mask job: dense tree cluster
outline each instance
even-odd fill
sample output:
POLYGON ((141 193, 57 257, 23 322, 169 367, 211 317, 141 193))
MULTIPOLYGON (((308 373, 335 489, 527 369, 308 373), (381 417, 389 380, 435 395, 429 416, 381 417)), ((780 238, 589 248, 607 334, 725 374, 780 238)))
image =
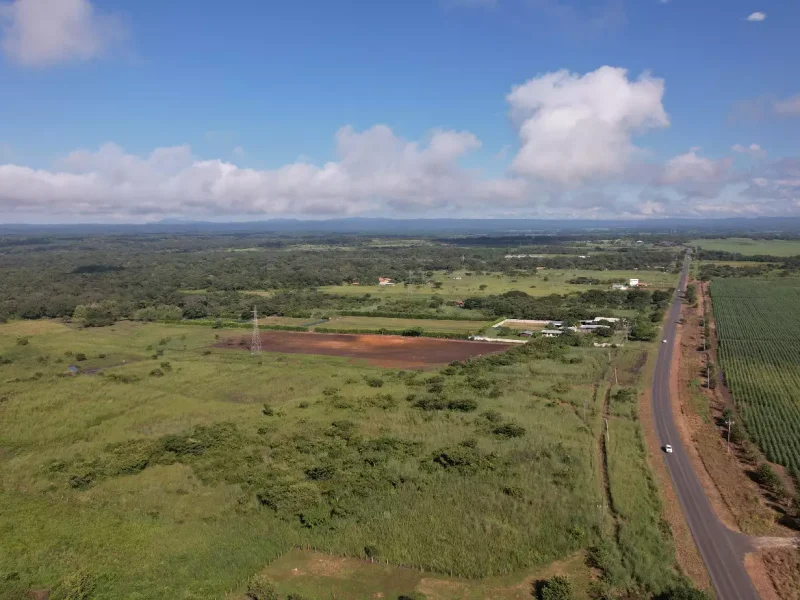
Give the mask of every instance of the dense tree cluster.
POLYGON ((506 316, 523 319, 549 319, 563 321, 572 321, 600 316, 604 309, 631 309, 639 311, 663 309, 669 302, 670 292, 658 290, 654 292, 636 289, 621 291, 589 290, 583 293, 565 296, 555 294, 542 297, 531 296, 521 291, 512 291, 499 295, 477 296, 466 298, 463 303, 465 308, 480 310, 488 315, 497 316, 506 316))
MULTIPOLYGON (((263 314, 306 314, 315 309, 359 310, 377 303, 371 297, 336 297, 309 291, 319 286, 347 283, 376 284, 379 277, 390 277, 399 283, 426 284, 438 273, 463 269, 476 274, 491 272, 518 275, 532 275, 540 265, 551 269, 577 268, 594 270, 648 268, 677 269, 679 257, 675 250, 596 246, 597 252, 569 245, 557 237, 547 238, 545 246, 534 246, 529 238, 481 238, 502 246, 471 245, 462 239, 439 243, 433 240, 395 245, 368 237, 346 236, 290 237, 261 234, 225 235, 124 235, 77 237, 0 237, 0 320, 15 317, 28 319, 70 317, 79 306, 78 317, 88 324, 102 324, 119 317, 152 320, 169 308, 170 317, 178 306, 184 318, 238 317, 252 308, 253 298, 239 294, 245 290, 284 290, 255 302, 263 314), (523 258, 506 259, 506 255, 525 254, 523 258), (197 290, 203 293, 185 294, 185 290, 197 290)), ((396 301, 385 309, 401 313, 424 312, 443 300, 435 298, 396 301)), ((627 301, 603 301, 606 307, 625 306, 627 301)), ((498 300, 488 314, 496 314, 505 300, 498 300)), ((541 301, 542 305, 562 303, 560 297, 541 301)), ((514 306, 514 314, 531 314, 530 310, 514 306)), ((596 304, 597 298, 576 304, 596 304)))

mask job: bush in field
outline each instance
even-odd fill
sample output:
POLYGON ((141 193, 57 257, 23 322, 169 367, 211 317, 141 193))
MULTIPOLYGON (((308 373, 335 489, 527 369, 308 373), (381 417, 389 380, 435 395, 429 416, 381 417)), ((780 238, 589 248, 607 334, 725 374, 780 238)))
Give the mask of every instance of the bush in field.
POLYGON ((632 402, 636 400, 636 390, 632 388, 623 388, 620 389, 612 395, 612 399, 617 402, 628 403, 632 402))
POLYGON ((280 600, 274 584, 272 581, 263 575, 259 574, 252 577, 248 583, 246 595, 250 600, 280 600))
POLYGON ((96 587, 96 583, 93 577, 84 571, 78 571, 68 576, 62 580, 55 590, 52 596, 53 600, 86 600, 91 597, 96 587))
POLYGON ((177 306, 165 305, 157 305, 159 306, 139 309, 133 313, 133 319, 139 321, 178 321, 182 319, 184 310, 177 306))
POLYGON ((262 413, 263 415, 268 416, 274 416, 275 412, 273 408, 267 404, 263 404, 262 413))
POLYGON ((525 428, 517 424, 511 423, 507 423, 493 429, 493 433, 499 437, 509 439, 524 436, 526 432, 525 428))
POLYGON ((448 407, 448 403, 445 399, 438 397, 428 397, 417 400, 414 404, 414 406, 426 411, 433 411, 444 410, 448 407))
POLYGON ((710 600, 708 595, 702 591, 691 587, 680 587, 672 588, 657 596, 655 600, 710 600))
POLYGON ((120 316, 120 309, 116 301, 106 300, 99 303, 95 303, 87 305, 79 305, 75 307, 72 316, 73 320, 81 322, 84 327, 99 327, 113 325, 120 316))
POLYGON ((408 337, 418 337, 422 335, 424 331, 422 327, 414 327, 412 328, 408 328, 402 331, 401 335, 408 337))
POLYGON ((755 474, 757 482, 773 494, 780 498, 786 496, 786 491, 784 483, 780 477, 768 463, 762 463, 757 469, 755 474))
POLYGON ((573 596, 573 592, 571 583, 566 577, 560 576, 556 576, 537 586, 536 595, 540 600, 571 600, 573 596))
POLYGON ((384 382, 382 379, 375 377, 366 377, 365 380, 368 386, 375 388, 379 388, 383 386, 384 382))
POLYGON ((80 353, 80 352, 75 354, 75 360, 78 361, 83 361, 87 360, 87 357, 85 353, 80 353))
POLYGON ((397 600, 427 600, 427 595, 421 592, 414 591, 407 594, 402 594, 398 596, 397 600))
POLYGON ((475 400, 471 399, 459 399, 457 400, 452 400, 448 403, 447 407, 451 410, 463 412, 471 412, 477 410, 478 404, 475 400))
POLYGON ((156 369, 151 370, 149 374, 152 377, 160 377, 164 376, 164 372, 160 369, 156 368, 156 369))

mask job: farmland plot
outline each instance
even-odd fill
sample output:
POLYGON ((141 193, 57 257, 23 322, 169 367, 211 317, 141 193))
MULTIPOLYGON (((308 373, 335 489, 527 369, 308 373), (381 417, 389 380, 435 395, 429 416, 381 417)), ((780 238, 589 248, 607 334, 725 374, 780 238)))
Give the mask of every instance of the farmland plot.
POLYGON ((719 357, 728 384, 745 422, 748 431, 770 460, 800 473, 800 282, 793 280, 781 281, 722 279, 712 283, 711 292, 719 339, 719 357))

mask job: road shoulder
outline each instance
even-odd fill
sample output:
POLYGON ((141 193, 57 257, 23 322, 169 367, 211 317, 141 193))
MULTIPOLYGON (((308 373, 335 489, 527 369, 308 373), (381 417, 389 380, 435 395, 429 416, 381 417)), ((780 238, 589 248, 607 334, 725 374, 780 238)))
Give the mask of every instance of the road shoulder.
POLYGON ((656 431, 652 403, 652 379, 659 348, 653 348, 648 354, 644 391, 640 396, 639 403, 640 419, 647 448, 647 459, 649 466, 655 477, 661 496, 663 508, 663 516, 671 530, 675 546, 677 563, 682 573, 690 579, 696 587, 712 594, 714 593, 710 578, 693 538, 662 456, 662 451, 656 431))

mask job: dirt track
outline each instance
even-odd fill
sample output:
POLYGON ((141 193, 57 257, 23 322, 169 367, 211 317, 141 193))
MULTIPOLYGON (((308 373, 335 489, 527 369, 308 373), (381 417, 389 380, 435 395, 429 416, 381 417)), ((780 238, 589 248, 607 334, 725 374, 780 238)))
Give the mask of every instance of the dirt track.
MULTIPOLYGON (((411 368, 443 364, 455 361, 462 361, 475 356, 498 353, 513 347, 513 344, 400 336, 308 333, 302 332, 266 331, 261 333, 262 351, 269 352, 311 354, 347 357, 367 360, 373 365, 411 368)), ((214 346, 219 348, 242 349, 249 349, 250 336, 241 336, 221 341, 214 346)))

